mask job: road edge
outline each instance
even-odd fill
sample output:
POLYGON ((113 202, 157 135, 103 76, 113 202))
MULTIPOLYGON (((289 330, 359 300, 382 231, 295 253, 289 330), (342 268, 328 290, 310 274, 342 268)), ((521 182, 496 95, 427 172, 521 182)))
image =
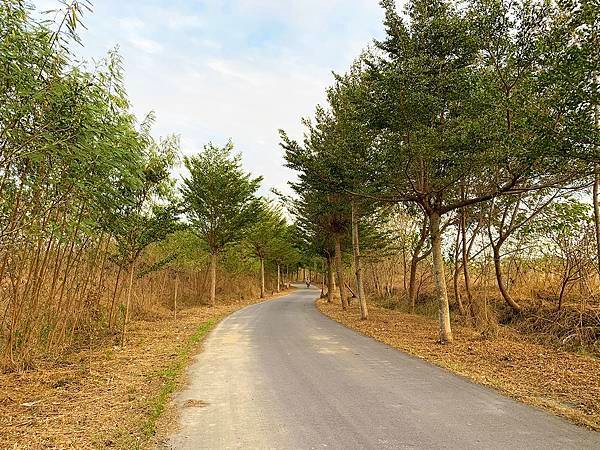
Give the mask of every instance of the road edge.
POLYGON ((174 396, 184 388, 189 382, 188 370, 192 359, 202 352, 204 343, 221 323, 232 315, 247 309, 267 302, 279 300, 293 294, 296 288, 292 288, 288 290, 243 306, 205 321, 198 324, 195 331, 183 345, 176 360, 168 368, 161 370, 161 375, 165 380, 157 393, 148 400, 150 415, 141 427, 146 439, 142 446, 143 448, 168 449, 168 438, 179 427, 180 410, 174 402, 174 396))
POLYGON ((577 415, 569 414, 569 410, 563 410, 554 405, 543 403, 534 403, 526 400, 527 398, 516 395, 499 385, 478 378, 465 371, 461 372, 450 364, 446 364, 442 361, 438 361, 413 351, 395 346, 384 340, 376 334, 367 333, 362 330, 341 321, 336 318, 329 315, 320 307, 323 299, 319 297, 314 300, 313 304, 316 310, 325 317, 340 325, 361 335, 374 340, 390 348, 409 356, 431 364, 434 366, 447 371, 453 375, 460 377, 471 383, 490 389, 499 394, 520 403, 552 415, 561 419, 569 423, 594 432, 600 432, 600 425, 584 419, 577 415))

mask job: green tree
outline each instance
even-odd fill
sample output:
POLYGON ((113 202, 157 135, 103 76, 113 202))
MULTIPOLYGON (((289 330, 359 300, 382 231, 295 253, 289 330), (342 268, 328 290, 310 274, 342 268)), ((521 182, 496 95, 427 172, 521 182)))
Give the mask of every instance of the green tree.
MULTIPOLYGON (((172 196, 172 183, 169 173, 179 148, 178 138, 171 137, 156 143, 149 133, 154 118, 150 114, 142 124, 137 143, 141 157, 140 171, 137 178, 125 180, 118 184, 117 195, 111 208, 106 210, 101 220, 102 227, 115 239, 117 252, 112 259, 119 265, 119 274, 122 268, 127 268, 129 277, 122 333, 122 345, 125 343, 127 323, 129 318, 135 264, 142 253, 149 245, 163 240, 177 228, 176 209, 172 196)), ((113 320, 114 295, 108 322, 113 320)))
MULTIPOLYGON (((282 268, 286 268, 286 275, 289 273, 289 267, 293 267, 297 266, 300 260, 300 252, 298 248, 293 245, 293 233, 294 227, 287 224, 282 233, 277 236, 271 244, 270 253, 270 258, 276 263, 277 279, 276 288, 277 292, 281 292, 282 276, 282 268)), ((287 284, 290 281, 286 278, 283 283, 287 284)))
MULTIPOLYGON (((392 0, 382 2, 385 9, 387 38, 378 44, 379 52, 367 57, 364 96, 358 100, 366 122, 377 131, 377 150, 368 166, 375 177, 372 184, 380 190, 376 197, 383 200, 415 203, 427 217, 440 319, 440 342, 452 341, 452 336, 442 246, 444 219, 451 218, 456 211, 501 196, 558 185, 566 186, 590 172, 585 164, 565 164, 565 152, 578 149, 580 140, 572 140, 574 134, 562 131, 566 119, 552 107, 555 91, 540 89, 538 70, 545 62, 540 49, 550 25, 543 19, 547 11, 544 7, 526 4, 481 9, 474 3, 464 10, 447 1, 428 2, 415 0, 407 5, 407 20, 397 14, 395 4, 392 0)), ((361 162, 360 158, 347 157, 346 161, 361 162)))
POLYGON ((242 170, 240 155, 232 155, 233 145, 231 141, 222 148, 209 143, 200 154, 184 158, 185 166, 189 172, 189 176, 183 179, 182 193, 185 212, 192 228, 205 241, 210 255, 211 274, 210 295, 210 304, 215 305, 217 260, 220 252, 228 245, 238 242, 243 236, 245 231, 254 221, 258 207, 255 195, 262 179, 261 177, 253 178, 242 170))

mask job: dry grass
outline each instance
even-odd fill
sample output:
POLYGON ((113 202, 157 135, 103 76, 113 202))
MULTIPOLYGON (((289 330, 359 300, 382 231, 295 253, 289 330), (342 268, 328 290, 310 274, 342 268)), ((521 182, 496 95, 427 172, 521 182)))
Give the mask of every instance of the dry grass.
POLYGON ((319 300, 316 305, 326 315, 340 323, 387 344, 457 373, 481 384, 489 386, 520 401, 541 407, 591 429, 600 430, 600 359, 557 350, 551 347, 535 344, 501 329, 498 337, 487 339, 473 329, 454 325, 455 343, 448 345, 437 344, 437 322, 429 318, 371 306, 369 321, 361 321, 356 301, 346 313, 338 305, 319 300))
POLYGON ((59 361, 41 363, 35 370, 18 373, 0 374, 0 448, 15 449, 36 448, 140 448, 146 445, 154 426, 148 422, 156 413, 157 402, 156 396, 165 391, 164 384, 173 380, 165 380, 164 372, 181 360, 182 349, 189 345, 190 337, 196 333, 200 324, 211 323, 246 305, 257 302, 257 299, 217 304, 216 308, 198 307, 181 311, 176 321, 172 319, 132 322, 126 348, 112 346, 110 341, 95 344, 92 349, 82 350, 69 354, 59 361))

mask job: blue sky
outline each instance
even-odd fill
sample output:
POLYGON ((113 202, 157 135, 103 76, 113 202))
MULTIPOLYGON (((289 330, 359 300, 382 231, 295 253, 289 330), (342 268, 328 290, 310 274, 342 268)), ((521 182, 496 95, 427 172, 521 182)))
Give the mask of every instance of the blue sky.
MULTIPOLYGON (((323 101, 325 88, 332 82, 331 70, 342 72, 373 38, 382 36, 382 13, 376 0, 95 0, 93 13, 85 16, 86 31, 81 33, 85 47, 78 52, 88 59, 99 59, 110 49, 118 45, 125 62, 126 84, 135 113, 141 117, 153 109, 157 117, 155 132, 157 136, 175 133, 180 135, 184 154, 196 153, 208 140, 221 145, 231 137, 242 156, 246 169, 263 176, 265 191, 270 188, 284 189, 292 175, 283 165, 277 130, 281 127, 296 137, 301 137, 300 118, 311 114, 316 104, 323 101)), ((40 9, 55 8, 59 0, 38 0, 33 3, 40 9)))

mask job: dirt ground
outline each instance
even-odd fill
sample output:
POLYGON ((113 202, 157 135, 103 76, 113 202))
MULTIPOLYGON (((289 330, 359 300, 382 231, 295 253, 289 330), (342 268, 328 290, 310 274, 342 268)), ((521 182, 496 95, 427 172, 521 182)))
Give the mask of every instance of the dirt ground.
POLYGON ((370 318, 366 321, 359 320, 359 307, 356 301, 347 311, 343 311, 339 304, 329 304, 324 300, 319 300, 316 305, 326 315, 344 325, 392 346, 466 377, 478 383, 489 386, 516 399, 548 410, 581 425, 600 431, 600 359, 566 352, 529 342, 523 337, 508 331, 501 331, 498 337, 488 339, 472 329, 453 325, 455 343, 444 345, 437 343, 437 321, 426 317, 408 314, 373 306, 369 310, 370 318))
POLYGON ((126 348, 112 345, 112 341, 65 356, 61 361, 40 363, 34 370, 18 373, 0 374, 0 449, 76 448, 144 448, 149 443, 148 421, 156 407, 156 397, 163 389, 165 383, 164 372, 181 358, 181 352, 200 325, 210 320, 217 321, 232 312, 258 300, 242 302, 219 304, 215 307, 199 307, 181 311, 176 319, 131 322, 126 348))

